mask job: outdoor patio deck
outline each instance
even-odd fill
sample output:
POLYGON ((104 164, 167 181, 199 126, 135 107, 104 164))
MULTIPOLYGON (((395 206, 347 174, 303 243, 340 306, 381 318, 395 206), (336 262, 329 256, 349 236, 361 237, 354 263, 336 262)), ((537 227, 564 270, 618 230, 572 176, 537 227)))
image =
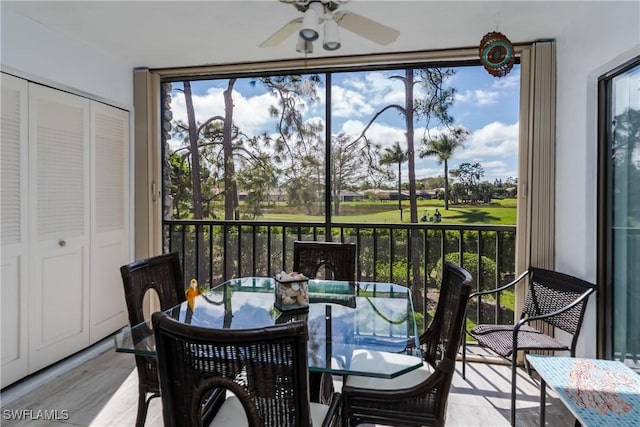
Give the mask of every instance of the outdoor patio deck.
MULTIPOLYGON (((2 393, 2 426, 133 426, 135 421, 137 397, 137 379, 133 355, 117 353, 113 350, 112 341, 108 339, 90 349, 13 387, 9 388, 2 393), (8 420, 9 410, 32 410, 35 417, 38 410, 62 410, 68 410, 68 419, 55 422, 47 421, 24 421, 8 420), (69 369, 72 364, 77 366, 69 369)), ((459 361, 455 374, 448 406, 447 426, 509 426, 509 388, 510 368, 506 365, 471 363, 467 366, 467 381, 461 378, 461 365, 459 361)), ((539 399, 538 382, 533 380, 523 370, 519 372, 518 426, 539 426, 539 399)), ((558 400, 551 394, 547 400, 547 426, 574 426, 574 419, 558 400)), ((145 426, 162 426, 161 404, 159 399, 152 399, 145 426)), ((336 388, 340 388, 340 381, 336 381, 336 388)))

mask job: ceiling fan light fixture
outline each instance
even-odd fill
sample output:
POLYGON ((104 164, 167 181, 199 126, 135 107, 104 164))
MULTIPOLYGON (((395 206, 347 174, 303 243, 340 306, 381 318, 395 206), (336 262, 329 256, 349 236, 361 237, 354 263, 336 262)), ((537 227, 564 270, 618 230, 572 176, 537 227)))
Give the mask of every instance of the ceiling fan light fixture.
POLYGON ((291 20, 260 44, 260 47, 275 47, 296 33, 296 51, 303 54, 312 53, 313 47, 310 43, 320 39, 320 31, 323 37, 322 44, 324 50, 333 51, 341 49, 342 45, 340 30, 345 29, 372 42, 382 46, 388 45, 396 41, 400 32, 382 23, 350 11, 340 11, 339 6, 353 0, 279 0, 293 6, 299 13, 298 17, 291 20))
POLYGON ((309 54, 313 52, 313 46, 312 42, 306 40, 301 36, 299 34, 298 39, 296 46, 296 51, 300 53, 309 54))
POLYGON ((313 41, 319 39, 319 33, 318 29, 320 20, 323 13, 324 12, 323 7, 320 3, 312 3, 304 14, 299 34, 301 37, 308 41, 313 41))
POLYGON ((338 26, 337 21, 330 19, 325 22, 324 27, 324 35, 323 48, 326 50, 333 51, 338 49, 341 47, 341 43, 339 35, 338 26))

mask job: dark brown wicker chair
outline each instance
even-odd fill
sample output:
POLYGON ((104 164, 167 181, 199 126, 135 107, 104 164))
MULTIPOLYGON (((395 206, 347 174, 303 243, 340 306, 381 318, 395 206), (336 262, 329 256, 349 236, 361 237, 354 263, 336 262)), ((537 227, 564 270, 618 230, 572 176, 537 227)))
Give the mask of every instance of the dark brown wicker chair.
POLYGON ((202 396, 206 394, 207 382, 212 378, 224 378, 241 387, 242 391, 233 398, 227 398, 212 421, 213 426, 245 425, 283 427, 292 426, 299 427, 316 426, 338 425, 340 421, 340 394, 335 392, 331 406, 309 403, 307 376, 307 327, 305 322, 298 321, 256 329, 211 329, 180 323, 170 318, 165 313, 159 312, 152 315, 158 360, 164 423, 165 427, 179 427, 197 425, 202 421, 199 411, 202 396), (250 415, 256 412, 258 420, 246 424, 239 412, 240 402, 250 415))
POLYGON ((356 271, 356 245, 347 243, 308 241, 294 241, 294 263, 293 267, 294 271, 301 273, 310 278, 318 278, 351 281, 355 281, 356 271), (324 277, 318 276, 324 269, 324 277))
MULTIPOLYGON (((356 281, 356 268, 357 248, 355 244, 334 242, 304 241, 294 241, 294 262, 293 269, 309 278, 315 278, 346 281, 356 281)), ((326 374, 312 373, 310 377, 310 390, 312 402, 327 402, 334 392, 332 375, 326 374)))
MULTIPOLYGON (((500 356, 511 361, 512 372, 511 385, 511 425, 515 425, 516 405, 516 387, 517 351, 570 351, 571 358, 575 356, 576 345, 589 295, 595 291, 595 285, 572 276, 546 269, 531 267, 510 283, 494 290, 476 292, 470 295, 470 299, 483 295, 496 294, 511 288, 526 278, 529 278, 529 286, 520 320, 516 325, 501 325, 479 324, 467 333, 477 340, 478 345, 491 350, 500 356), (543 321, 549 325, 569 333, 572 337, 571 344, 567 345, 529 325, 532 321, 543 321)), ((465 378, 466 356, 466 339, 462 351, 462 373, 465 378)))
MULTIPOLYGON (((466 270, 449 262, 445 262, 440 293, 434 317, 423 337, 423 354, 426 364, 422 367, 391 380, 353 376, 349 376, 342 388, 343 406, 343 426, 367 423, 401 426, 443 426, 445 422, 447 402, 455 367, 455 362, 463 333, 463 325, 467 303, 471 288, 471 276, 466 270)), ((406 357, 399 354, 399 358, 406 357)))
MULTIPOLYGON (((148 290, 153 289, 158 294, 161 310, 166 310, 180 303, 185 300, 185 289, 182 276, 179 257, 177 253, 169 253, 135 261, 127 265, 122 266, 120 270, 123 282, 126 302, 128 310, 130 325, 135 325, 145 321, 143 310, 143 299, 148 290)), ((158 397, 160 392, 157 369, 157 363, 155 357, 135 355, 137 369, 139 394, 136 426, 140 427, 144 426, 149 402, 153 397, 158 397)))

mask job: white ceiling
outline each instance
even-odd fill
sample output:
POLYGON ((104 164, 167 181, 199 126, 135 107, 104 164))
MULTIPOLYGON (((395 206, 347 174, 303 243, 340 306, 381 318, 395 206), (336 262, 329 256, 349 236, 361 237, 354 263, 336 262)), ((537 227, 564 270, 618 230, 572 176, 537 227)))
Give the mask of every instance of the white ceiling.
MULTIPOLYGON (((294 6, 274 0, 246 1, 3 1, 1 6, 38 22, 42 25, 124 58, 136 66, 155 68, 261 61, 305 57, 295 51, 296 37, 292 36, 279 46, 272 48, 260 48, 259 44, 289 21, 301 16, 294 6)), ((515 43, 554 38, 561 34, 567 23, 578 18, 592 6, 592 2, 528 1, 388 1, 354 0, 341 6, 340 10, 348 10, 385 24, 400 31, 397 41, 387 46, 380 46, 346 30, 341 30, 342 48, 334 52, 324 51, 318 43, 310 57, 337 56, 478 46, 483 34, 498 29, 515 43)))

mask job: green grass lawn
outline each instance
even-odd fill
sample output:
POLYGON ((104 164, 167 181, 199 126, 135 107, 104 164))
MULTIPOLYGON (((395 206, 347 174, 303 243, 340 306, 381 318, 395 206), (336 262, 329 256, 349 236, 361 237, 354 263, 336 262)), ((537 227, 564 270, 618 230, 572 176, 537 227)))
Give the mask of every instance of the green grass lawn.
MULTIPOLYGON (((442 224, 477 224, 516 225, 517 199, 496 199, 491 204, 474 206, 466 205, 450 205, 449 210, 444 210, 444 204, 442 200, 427 200, 418 202, 418 219, 424 214, 432 216, 436 208, 440 211, 442 218, 442 224)), ((332 216, 334 222, 343 222, 410 223, 409 205, 408 201, 403 201, 403 214, 401 219, 397 201, 375 201, 373 202, 343 202, 340 206, 341 214, 332 216)), ((257 220, 313 222, 324 222, 324 215, 308 215, 302 212, 295 212, 282 206, 276 206, 275 208, 265 209, 263 215, 257 220)))

